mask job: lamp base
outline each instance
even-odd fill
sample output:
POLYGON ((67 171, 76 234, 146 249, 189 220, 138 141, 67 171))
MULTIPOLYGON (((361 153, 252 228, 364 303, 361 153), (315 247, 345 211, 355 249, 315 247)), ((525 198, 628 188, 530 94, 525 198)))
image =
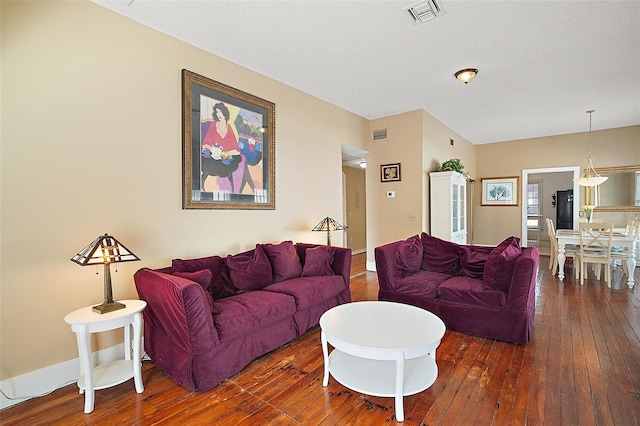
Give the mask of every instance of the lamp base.
POLYGON ((100 305, 95 306, 91 309, 95 312, 99 312, 97 313, 103 314, 107 313, 126 308, 126 305, 118 302, 109 302, 105 301, 100 305))

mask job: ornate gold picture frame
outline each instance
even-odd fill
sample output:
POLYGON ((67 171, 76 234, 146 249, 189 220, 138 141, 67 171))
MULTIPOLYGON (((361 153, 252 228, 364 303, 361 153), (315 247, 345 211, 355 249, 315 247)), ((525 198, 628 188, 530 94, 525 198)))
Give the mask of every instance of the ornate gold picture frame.
POLYGON ((255 96, 186 70, 182 70, 183 140, 183 209, 275 209, 275 104, 255 96))

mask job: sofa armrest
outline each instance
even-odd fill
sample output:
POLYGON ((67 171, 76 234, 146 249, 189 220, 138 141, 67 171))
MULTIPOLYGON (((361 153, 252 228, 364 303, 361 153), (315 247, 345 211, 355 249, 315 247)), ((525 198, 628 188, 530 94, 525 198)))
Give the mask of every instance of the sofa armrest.
POLYGON ((395 277, 394 268, 394 258, 399 245, 400 245, 401 241, 398 241, 390 243, 374 248, 374 252, 376 267, 380 289, 389 291, 393 290, 393 285, 395 277))
POLYGON ((134 275, 135 284, 140 299, 147 302, 147 308, 142 312, 145 324, 145 336, 149 337, 146 332, 161 333, 170 341, 182 350, 193 355, 208 352, 220 341, 214 325, 212 315, 203 289, 199 284, 187 279, 156 271, 146 268, 137 271, 134 275))
POLYGON ((535 289, 539 260, 539 253, 537 248, 533 247, 524 247, 520 256, 516 259, 510 283, 507 292, 506 309, 514 311, 525 311, 535 304, 535 289))
POLYGON ((342 275, 344 279, 345 283, 348 289, 350 282, 350 278, 352 258, 352 250, 349 248, 337 247, 333 247, 335 250, 334 257, 332 265, 334 272, 338 275, 342 275))

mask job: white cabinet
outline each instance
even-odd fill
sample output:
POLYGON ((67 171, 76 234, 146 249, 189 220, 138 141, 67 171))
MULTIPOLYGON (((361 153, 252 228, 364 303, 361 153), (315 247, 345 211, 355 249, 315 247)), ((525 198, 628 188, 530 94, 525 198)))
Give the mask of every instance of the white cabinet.
POLYGON ((446 240, 452 241, 461 244, 467 244, 466 207, 466 181, 465 176, 457 172, 432 172, 430 175, 430 205, 431 235, 446 240))

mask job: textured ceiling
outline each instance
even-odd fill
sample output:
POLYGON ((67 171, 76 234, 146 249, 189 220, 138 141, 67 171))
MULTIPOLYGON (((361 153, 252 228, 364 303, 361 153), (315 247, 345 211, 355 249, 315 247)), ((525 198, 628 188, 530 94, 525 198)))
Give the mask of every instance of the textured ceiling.
POLYGON ((93 0, 99 4, 150 27, 329 102, 368 119, 373 119, 422 108, 474 144, 588 131, 589 119, 586 110, 593 109, 593 130, 640 124, 640 1, 439 1, 447 13, 425 23, 414 25, 405 9, 416 1, 335 1, 320 0, 272 1, 201 1, 93 0), (466 86, 452 77, 456 70, 467 67, 479 68, 479 75, 466 86))

